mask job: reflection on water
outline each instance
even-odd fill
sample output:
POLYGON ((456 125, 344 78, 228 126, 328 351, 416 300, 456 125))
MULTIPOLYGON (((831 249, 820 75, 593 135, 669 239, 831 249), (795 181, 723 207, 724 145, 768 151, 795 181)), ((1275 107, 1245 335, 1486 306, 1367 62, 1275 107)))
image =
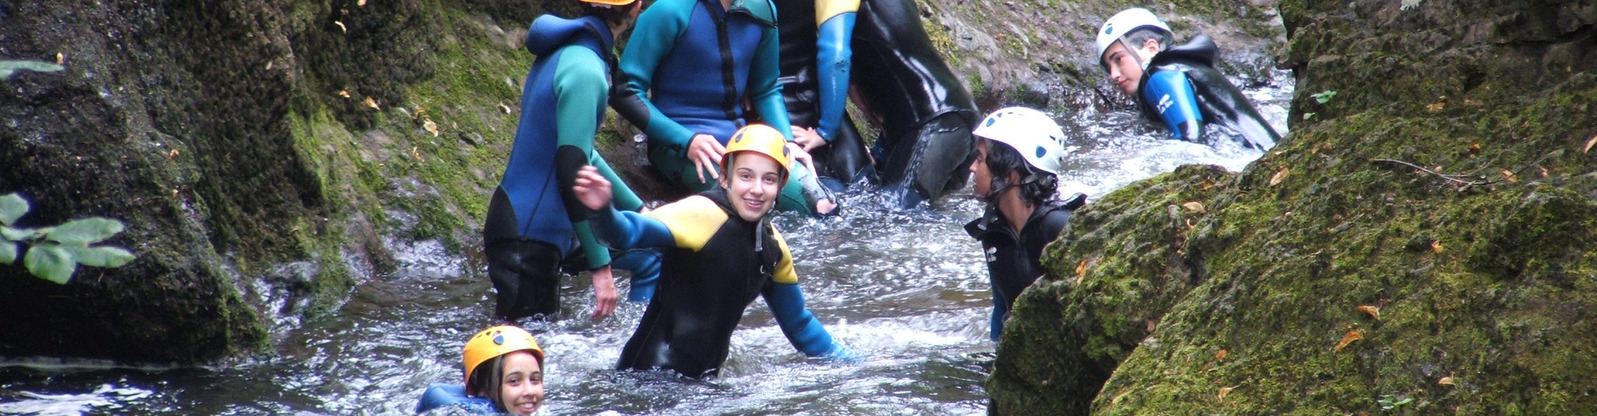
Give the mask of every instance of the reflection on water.
MULTIPOLYGON (((986 337, 991 298, 979 247, 960 227, 980 213, 966 188, 927 210, 892 211, 868 193, 845 194, 848 208, 843 216, 821 220, 785 216, 777 220, 792 247, 809 306, 837 339, 868 358, 856 364, 807 359, 788 344, 761 300, 748 309, 720 379, 708 382, 687 382, 655 373, 619 372, 611 369, 644 308, 642 304, 623 304, 614 317, 596 323, 585 318, 593 300, 587 279, 568 279, 564 321, 528 324, 549 354, 547 414, 754 415, 983 414, 987 399, 982 385, 993 359, 994 346, 986 337)), ((357 286, 338 315, 304 323, 280 336, 275 357, 220 368, 136 369, 74 364, 70 366, 31 364, 0 367, 0 414, 409 414, 426 384, 460 381, 460 349, 467 336, 490 324, 491 287, 481 270, 468 272, 460 255, 427 243, 399 245, 400 271, 357 286)), ((1227 142, 1211 147, 1165 140, 1166 133, 1144 122, 1130 109, 1100 114, 1089 109, 1060 119, 1072 139, 1072 157, 1061 179, 1061 193, 1083 192, 1095 197, 1126 184, 1190 163, 1209 163, 1239 170, 1261 154, 1227 142)), ((1277 130, 1284 131, 1290 77, 1282 73, 1276 84, 1250 92, 1277 130)))

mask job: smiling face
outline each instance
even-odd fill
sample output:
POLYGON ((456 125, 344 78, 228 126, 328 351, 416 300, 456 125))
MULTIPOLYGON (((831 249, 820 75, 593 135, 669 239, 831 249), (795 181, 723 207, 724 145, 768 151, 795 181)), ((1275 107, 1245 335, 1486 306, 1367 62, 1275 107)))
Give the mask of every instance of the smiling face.
POLYGON ((1142 64, 1157 51, 1158 45, 1157 41, 1150 40, 1137 50, 1127 48, 1124 41, 1116 41, 1107 48, 1102 58, 1103 64, 1109 72, 1109 76, 1119 89, 1134 97, 1137 92, 1144 72, 1142 64))
POLYGON ((776 198, 785 180, 781 166, 773 159, 757 152, 746 151, 735 153, 726 171, 722 175, 721 185, 727 190, 729 199, 739 217, 746 221, 756 222, 774 208, 776 198))
POLYGON ((499 403, 508 413, 520 415, 531 415, 539 409, 544 398, 543 374, 536 357, 530 352, 523 350, 510 353, 503 356, 499 403))

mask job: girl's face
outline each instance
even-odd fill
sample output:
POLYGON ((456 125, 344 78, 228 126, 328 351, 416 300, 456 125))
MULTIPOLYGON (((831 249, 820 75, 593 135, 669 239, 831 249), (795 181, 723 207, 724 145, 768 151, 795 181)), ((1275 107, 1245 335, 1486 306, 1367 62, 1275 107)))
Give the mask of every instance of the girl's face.
POLYGON ((729 164, 730 171, 723 174, 723 186, 727 189, 729 198, 739 217, 746 221, 756 222, 774 208, 776 198, 783 183, 781 166, 773 159, 755 152, 739 152, 729 164))
POLYGON ((525 350, 510 353, 503 356, 499 402, 508 413, 520 415, 531 415, 539 409, 544 398, 543 373, 535 355, 525 350))

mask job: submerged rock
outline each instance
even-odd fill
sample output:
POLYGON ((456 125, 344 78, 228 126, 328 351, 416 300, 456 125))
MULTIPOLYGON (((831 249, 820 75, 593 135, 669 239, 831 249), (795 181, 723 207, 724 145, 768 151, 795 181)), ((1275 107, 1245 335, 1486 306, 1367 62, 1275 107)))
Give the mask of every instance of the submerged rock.
POLYGON ((1299 82, 1291 113, 1292 135, 1238 175, 1198 175, 1207 168, 1189 167, 1115 191, 1080 213, 1046 258, 1050 273, 1020 298, 1003 339, 989 385, 993 414, 1166 414, 1237 413, 1374 414, 1382 411, 1483 414, 1597 414, 1597 360, 1591 359, 1597 343, 1597 178, 1591 142, 1597 139, 1597 9, 1579 2, 1497 4, 1477 1, 1394 2, 1357 0, 1338 3, 1282 2, 1291 48, 1280 65, 1292 68, 1299 82), (1336 90, 1323 104, 1312 95, 1336 90))

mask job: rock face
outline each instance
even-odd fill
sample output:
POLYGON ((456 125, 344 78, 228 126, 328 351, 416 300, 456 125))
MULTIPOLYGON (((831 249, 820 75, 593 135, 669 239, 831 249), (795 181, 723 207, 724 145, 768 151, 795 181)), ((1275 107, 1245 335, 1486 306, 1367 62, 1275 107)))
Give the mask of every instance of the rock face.
POLYGON ((1372 414, 1388 410, 1420 414, 1597 414, 1597 359, 1597 217, 1597 33, 1597 9, 1591 2, 1375 1, 1344 2, 1283 1, 1280 8, 1291 43, 1280 63, 1298 78, 1290 137, 1240 174, 1190 166, 1116 191, 1081 210, 1045 259, 1051 272, 1020 297, 1003 339, 988 387, 994 414, 1372 414))
POLYGON ((35 207, 20 226, 36 227, 94 215, 121 219, 129 229, 108 243, 130 248, 139 258, 121 269, 82 268, 68 285, 57 285, 31 276, 20 267, 0 269, 0 356, 82 357, 123 361, 195 363, 248 354, 269 346, 272 327, 337 307, 354 281, 394 268, 385 237, 438 241, 461 252, 471 247, 510 138, 520 81, 533 57, 519 49, 519 39, 482 15, 489 12, 522 27, 543 3, 501 0, 438 3, 415 0, 306 2, 257 0, 116 2, 0 0, 0 59, 61 61, 68 69, 56 73, 22 72, 0 84, 0 193, 20 192, 35 207))

